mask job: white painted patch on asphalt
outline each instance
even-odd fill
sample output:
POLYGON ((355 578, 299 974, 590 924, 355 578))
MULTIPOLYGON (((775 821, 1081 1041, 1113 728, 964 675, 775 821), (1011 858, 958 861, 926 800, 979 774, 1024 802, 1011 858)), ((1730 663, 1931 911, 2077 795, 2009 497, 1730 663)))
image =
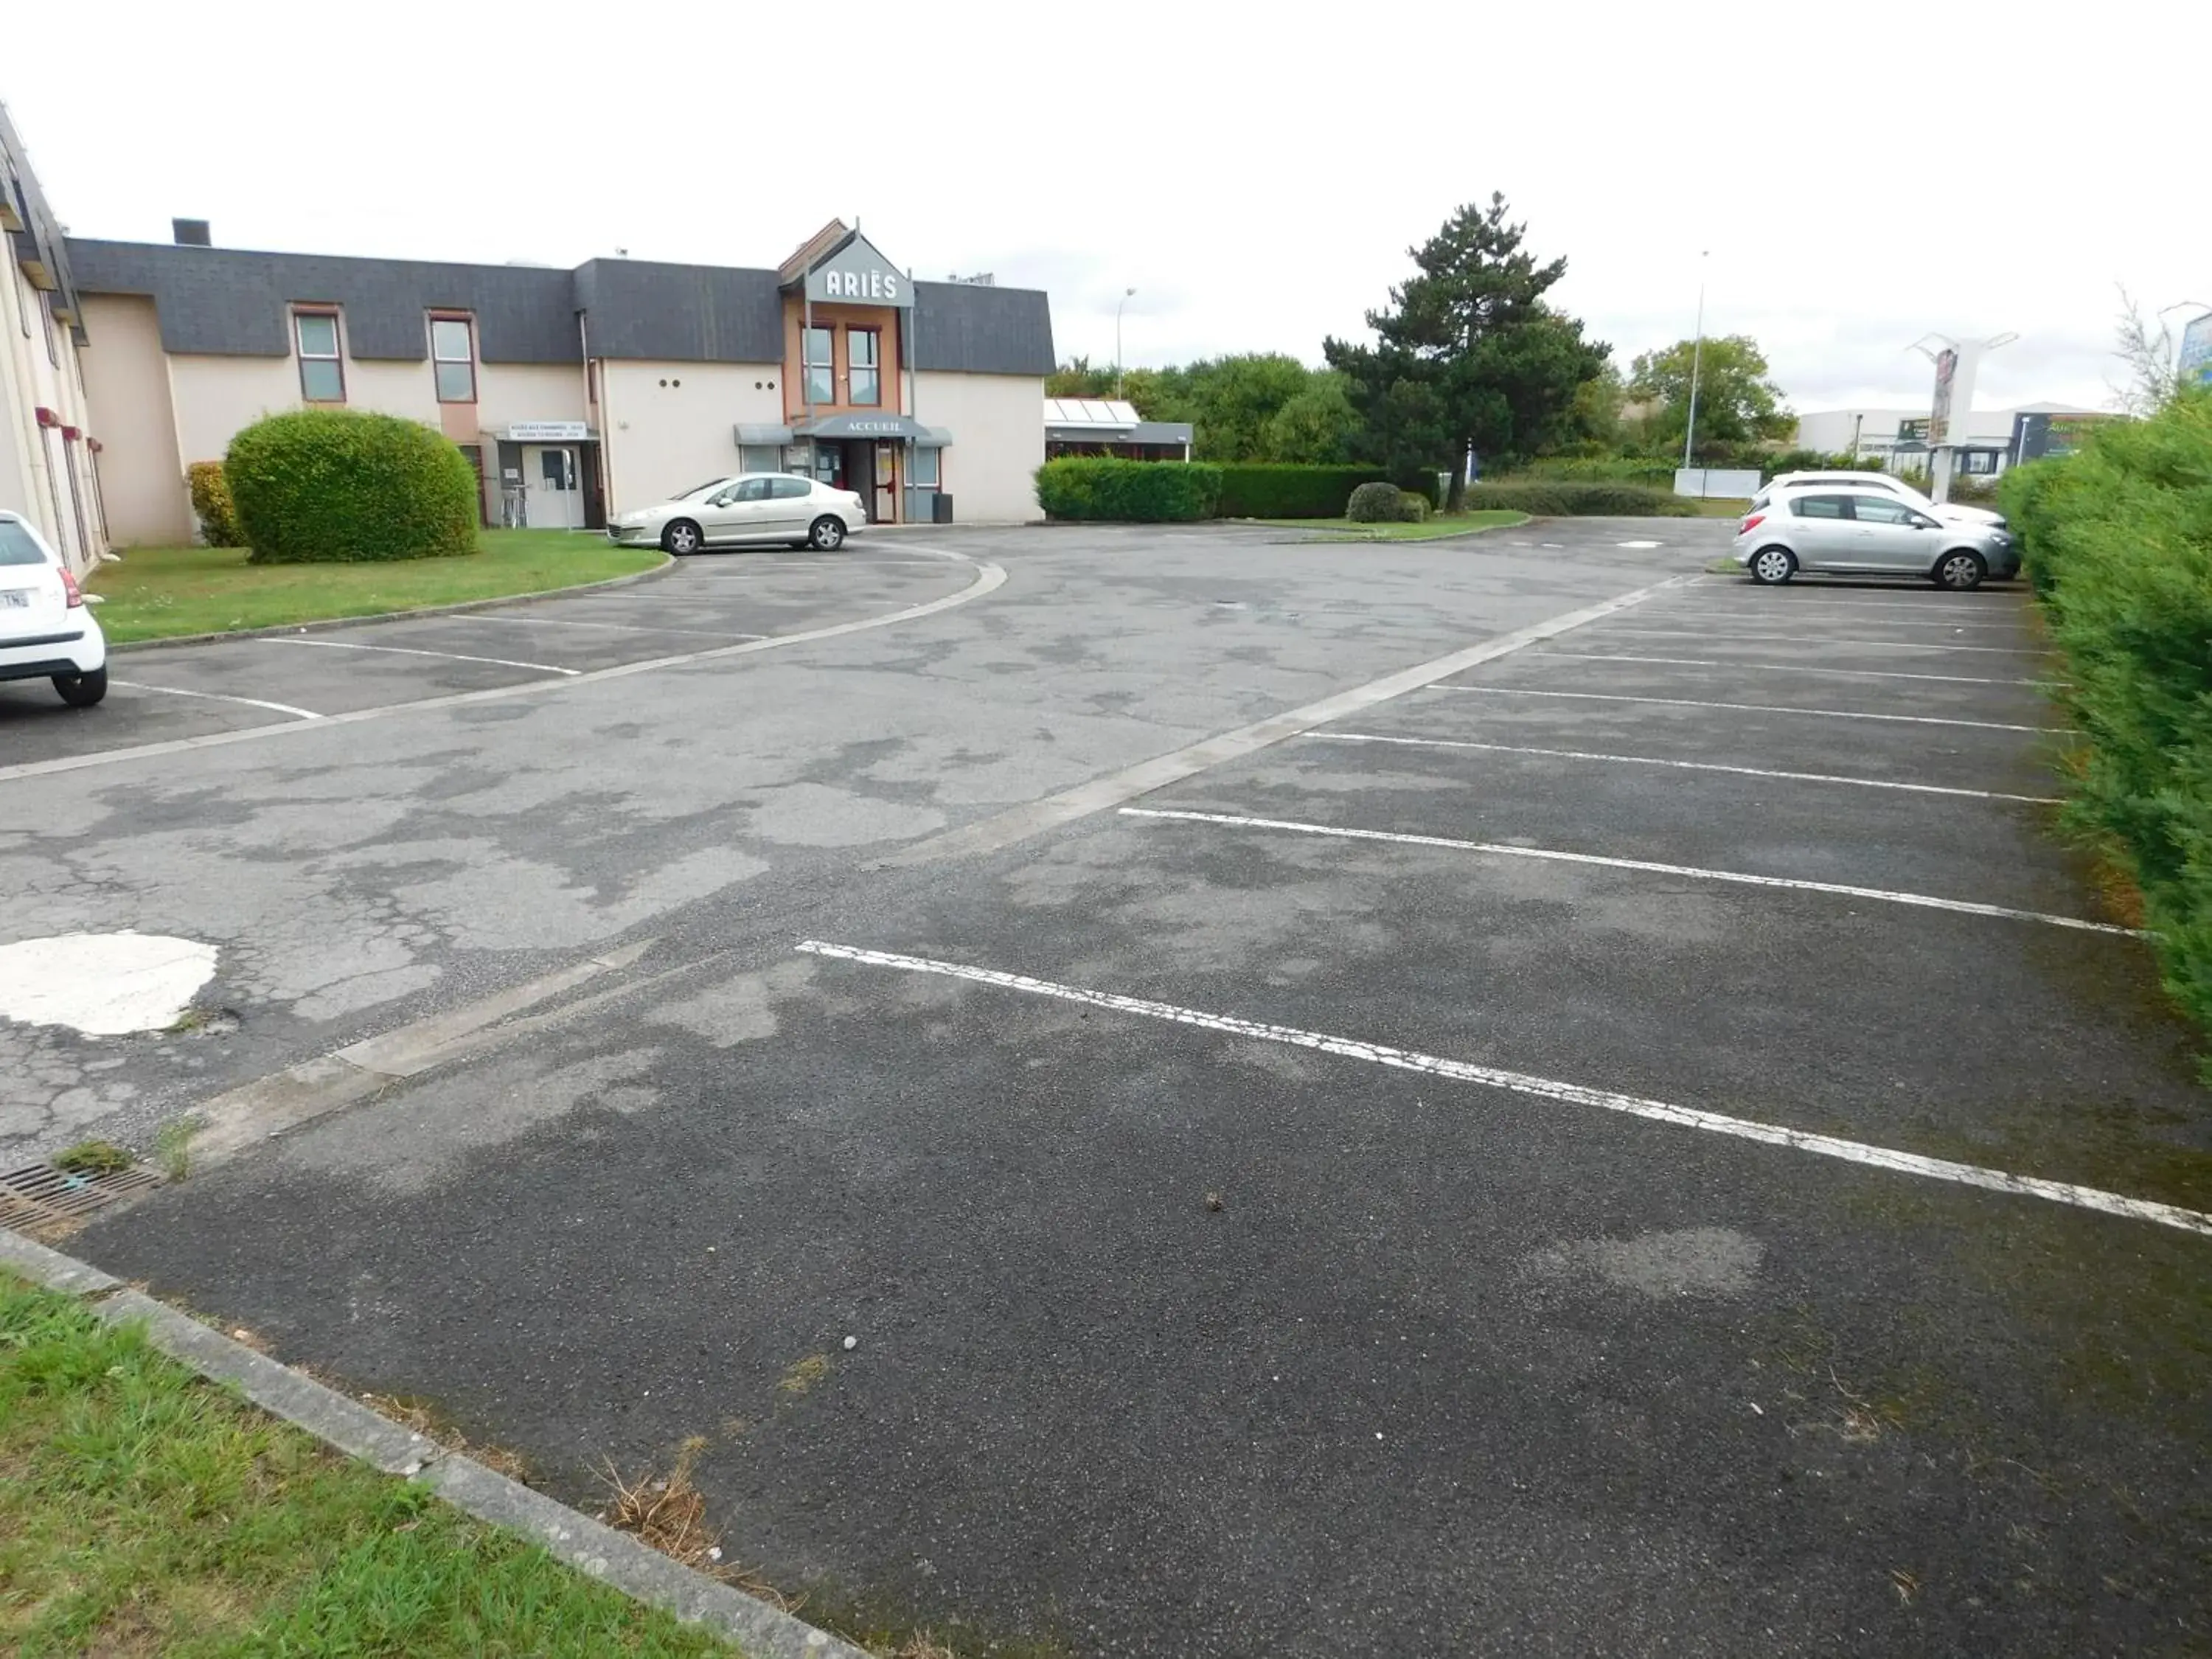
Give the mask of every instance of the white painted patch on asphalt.
POLYGON ((319 720, 327 717, 301 708, 273 702, 231 695, 188 690, 125 680, 112 680, 111 684, 118 688, 173 696, 235 703, 286 714, 304 721, 319 720))
POLYGON ((1928 793, 1938 795, 2044 805, 2055 804, 2059 798, 2019 794, 1912 782, 1814 774, 1649 757, 1448 739, 1361 733, 1316 732, 1307 736, 1321 740, 1453 749, 1537 756, 1588 762, 1636 764, 1775 779, 1928 793))
POLYGON ((1708 645, 1726 644, 1802 643, 1841 647, 1919 652, 1969 651, 1982 653, 2044 656, 2047 652, 2033 647, 1975 646, 1953 642, 1882 641, 1814 635, 1724 633, 1706 629, 1615 628, 1608 631, 1608 636, 1692 640, 1708 645))
POLYGON ((1873 678, 1989 685, 2033 686, 2046 683, 2030 678, 1998 678, 1878 671, 1815 667, 1802 664, 1783 665, 1729 659, 1707 659, 1573 652, 1537 651, 1528 654, 1539 657, 1634 664, 1725 668, 1856 678, 1873 678))
POLYGON ((28 1024, 64 1027, 88 1036, 115 1036, 164 1029, 174 1024, 216 969, 217 947, 186 939, 127 932, 81 933, 0 945, 0 1018, 28 1024))
POLYGON ((1639 550, 1653 550, 1660 547, 1662 544, 1653 540, 1628 540, 1619 542, 1616 545, 1623 549, 1639 550))
POLYGON ((1917 724, 2066 736, 2069 728, 1973 720, 1954 718, 1746 704, 1717 701, 1446 683, 1427 688, 1436 691, 1591 700, 1642 704, 1713 708, 1731 711, 1917 724))
POLYGON ((800 952, 871 966, 944 977, 1264 1042, 1285 1044, 1398 1069, 1502 1090, 1560 1104, 1581 1105, 1921 1177, 2051 1201, 2212 1237, 2212 1215, 2087 1187, 1919 1155, 1907 1152, 1367 1042, 1108 993, 966 964, 807 939, 795 946, 800 952))
POLYGON ((443 651, 300 636, 261 636, 259 643, 401 654, 505 666, 569 677, 577 676, 580 671, 557 665, 443 651))
POLYGON ((1432 848, 1553 862, 1613 868, 1773 889, 1826 894, 1969 915, 2037 922, 2087 932, 2143 938, 2142 930, 2061 915, 1921 894, 1503 843, 1194 811, 1123 807, 1122 816, 1432 848))

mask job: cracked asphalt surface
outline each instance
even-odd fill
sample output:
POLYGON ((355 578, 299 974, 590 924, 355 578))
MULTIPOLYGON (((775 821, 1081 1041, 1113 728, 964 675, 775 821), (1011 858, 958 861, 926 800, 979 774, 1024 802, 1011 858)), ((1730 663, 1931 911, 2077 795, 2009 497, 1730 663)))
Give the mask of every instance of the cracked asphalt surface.
MULTIPOLYGON (((623 943, 653 942, 635 966, 551 1003, 514 1040, 391 1088, 89 1226, 71 1248, 364 1388, 430 1397, 586 1502, 602 1456, 634 1468, 706 1436, 698 1476, 732 1553, 780 1582, 992 1641, 1085 1654, 2185 1654, 2212 1643, 2212 1516, 2203 1506, 2209 1237, 1424 1072, 1228 1027, 1239 1018, 2191 1207, 2212 1209, 2212 1109, 2140 940, 2051 922, 2112 920, 2050 825, 2057 726, 2022 595, 1838 583, 1768 591, 1704 575, 1725 524, 1552 523, 1456 543, 1321 548, 1237 530, 963 532, 942 545, 1006 569, 1006 586, 952 611, 799 647, 0 783, 1 939, 125 925, 216 941, 233 1032, 98 1042, 0 1025, 0 1132, 19 1156, 94 1131, 137 1140, 213 1093, 623 943), (985 854, 887 864, 928 838, 1545 618, 1656 587, 1620 611, 1158 789, 1078 819, 985 854), (1584 854, 1583 863, 1326 833, 1343 829, 1584 854), (917 961, 1032 978, 987 985, 912 969, 917 961), (1169 1006, 1150 1013, 1049 994, 1054 986, 1169 1006), (1933 896, 2021 914, 1931 911, 1884 895, 1933 896), (805 939, 889 955, 848 961, 794 950, 805 939), (1712 870, 1855 890, 1719 882, 1712 870)), ((773 633, 956 592, 974 569, 821 564, 759 579, 691 568, 646 588, 657 622, 773 633)), ((289 685, 280 660, 349 655, 239 644, 191 658, 205 686, 289 685)), ((391 689, 318 660, 325 702, 391 689)))

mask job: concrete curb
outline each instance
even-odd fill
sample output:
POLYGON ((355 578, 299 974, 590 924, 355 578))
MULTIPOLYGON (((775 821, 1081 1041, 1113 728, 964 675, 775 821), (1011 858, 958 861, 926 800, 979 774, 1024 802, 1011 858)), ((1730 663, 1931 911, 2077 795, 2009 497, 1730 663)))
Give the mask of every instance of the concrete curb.
POLYGON ((245 639, 319 631, 349 626, 459 614, 545 598, 603 592, 663 577, 681 562, 664 554, 664 563, 646 570, 580 585, 535 590, 441 605, 307 621, 259 628, 108 643, 109 655, 159 647, 204 645, 245 639))
POLYGON ((565 1564, 640 1601, 741 1644, 747 1659, 870 1659, 865 1651, 736 1589, 684 1567, 632 1537, 454 1453, 318 1382, 119 1282, 100 1269, 0 1227, 0 1264, 44 1288, 92 1300, 99 1317, 116 1325, 142 1321, 154 1346, 212 1382, 235 1386, 247 1399, 345 1454, 392 1476, 421 1480, 446 1501, 486 1523, 524 1533, 565 1564))

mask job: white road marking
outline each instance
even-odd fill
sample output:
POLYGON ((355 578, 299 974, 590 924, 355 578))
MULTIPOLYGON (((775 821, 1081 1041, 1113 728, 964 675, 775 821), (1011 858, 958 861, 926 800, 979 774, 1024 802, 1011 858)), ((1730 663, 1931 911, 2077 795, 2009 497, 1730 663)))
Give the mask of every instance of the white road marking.
POLYGON ((1617 543, 1617 546, 1623 549, 1641 550, 1650 550, 1659 548, 1662 544, 1651 540, 1628 540, 1617 543))
POLYGON ((1749 669, 1803 674, 1914 680, 1989 685, 2033 686, 2046 683, 2029 678, 1998 678, 1816 667, 1804 665, 1782 665, 1727 659, 1682 659, 1574 652, 1538 651, 1528 654, 1539 657, 1637 664, 1749 669))
POLYGON ((237 703, 288 714, 301 721, 320 720, 328 718, 313 711, 277 702, 230 695, 187 690, 123 680, 113 680, 110 683, 115 687, 194 698, 237 703))
POLYGON ((759 634, 640 624, 626 624, 581 619, 501 615, 478 612, 471 620, 532 626, 550 626, 726 639, 737 641, 757 641, 772 636, 759 634))
POLYGON ((1444 739, 1346 732, 1313 732, 1308 737, 1322 740, 1455 749, 1530 755, 1590 762, 1639 764, 1790 781, 1844 785, 1966 798, 2043 805, 2056 804, 2057 797, 2036 796, 1910 782, 1813 774, 1638 756, 1444 739))
POLYGON ((305 729, 309 719, 336 726, 549 694, 555 689, 619 679, 695 664, 775 651, 913 621, 978 600, 1006 584, 1009 574, 1002 565, 945 549, 935 556, 970 567, 974 579, 958 592, 883 613, 752 641, 615 665, 563 679, 537 680, 392 703, 325 717, 293 708, 283 711, 303 716, 299 721, 128 746, 43 761, 0 766, 0 782, 263 739, 305 729))
POLYGON ((301 636, 260 636, 259 643, 403 654, 514 667, 572 678, 581 671, 550 665, 428 649, 329 640, 301 636))
POLYGON ((1922 652, 1967 651, 1983 653, 2047 656, 2045 649, 2032 647, 1998 647, 1946 642, 1881 641, 1839 638, 1820 635, 1773 635, 1757 633, 1733 634, 1702 629, 1643 629, 1620 628, 1608 630, 1607 636, 1695 640, 1708 644, 1805 643, 1840 647, 1922 652))
MULTIPOLYGON (((1929 629, 2021 632, 2020 624, 2009 622, 1968 622, 1906 620, 1901 618, 1856 617, 1848 620, 1860 625, 1929 629)), ((1749 607, 1703 608, 1694 610, 1681 606, 1669 610, 1668 615, 1736 617, 1765 620, 1760 613, 1749 607)))
POLYGON ((1433 690, 1480 694, 1522 696, 1711 708, 1735 711, 1921 724, 2045 734, 2067 735, 2069 729, 1939 717, 1753 705, 1714 701, 1446 683, 1427 688, 1433 690))
POLYGON ((1986 600, 1969 600, 1960 595, 1933 596, 1928 600, 1781 600, 1763 598, 1723 606, 1700 606, 1699 614, 1729 615, 1771 615, 1778 605, 1785 608, 1795 607, 1817 615, 1834 611, 1911 611, 1925 615, 1936 607, 1979 608, 1996 612, 2002 609, 2024 612, 2027 608, 2024 601, 2001 601, 1996 595, 1986 600))
POLYGON ((1231 828, 1266 830, 1325 837, 1426 847, 1538 860, 1606 867, 1780 890, 1814 892, 1995 918, 2033 921, 2075 930, 2131 937, 2145 937, 2141 930, 2066 916, 1920 894, 1531 847, 1195 811, 1122 807, 1121 814, 1142 818, 1205 823, 1231 828))
POLYGON ((913 843, 884 860, 890 866, 911 866, 943 857, 994 851, 1044 830, 1152 792, 1212 767, 1430 685, 1447 676, 1511 653, 1640 603, 1684 581, 1678 576, 1518 629, 1241 728, 1204 739, 1048 798, 913 843))
POLYGON ((2051 1201, 2212 1237, 2212 1215, 2076 1184, 2023 1176, 1508 1070, 1462 1061, 1378 1043, 1219 1014, 956 963, 807 939, 795 946, 800 952, 860 964, 943 977, 1205 1030, 1241 1038, 1278 1043, 1516 1093, 1559 1104, 1579 1105, 1818 1155, 1902 1174, 2051 1201))

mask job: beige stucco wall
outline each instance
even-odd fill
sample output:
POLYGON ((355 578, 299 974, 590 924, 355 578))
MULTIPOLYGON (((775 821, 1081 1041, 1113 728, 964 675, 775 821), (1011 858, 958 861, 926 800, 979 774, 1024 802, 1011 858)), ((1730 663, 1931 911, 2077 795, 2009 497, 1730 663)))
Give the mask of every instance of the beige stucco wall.
POLYGON ((582 364, 510 364, 479 363, 477 376, 477 425, 487 444, 508 425, 518 422, 587 420, 582 364))
POLYGON ((291 358, 173 355, 167 358, 171 398, 176 418, 178 450, 182 462, 222 459, 234 434, 265 415, 300 407, 298 374, 291 358))
POLYGON ((0 240, 0 283, 7 291, 0 301, 0 504, 28 518, 77 571, 88 569, 108 541, 93 484, 93 463, 86 441, 98 434, 92 429, 76 346, 67 328, 53 322, 46 300, 27 281, 4 242, 0 240), (77 428, 80 436, 70 441, 58 428, 38 426, 35 410, 41 407, 54 410, 63 425, 77 428))
POLYGON ((1042 517, 1035 492, 1034 472, 1044 461, 1043 380, 1035 377, 927 372, 917 374, 913 415, 924 425, 951 429, 952 442, 944 450, 941 488, 953 496, 957 521, 965 523, 1028 522, 1042 517))
MULTIPOLYGON (((722 473, 735 472, 740 461, 733 429, 738 422, 775 424, 783 422, 781 366, 606 360, 601 363, 600 425, 609 477, 609 511, 611 514, 653 504, 722 473)), ((1037 417, 1042 446, 1042 401, 1037 417)))
POLYGON ((436 398, 432 367, 428 361, 373 361, 348 358, 344 363, 347 408, 392 415, 438 428, 441 419, 441 406, 436 398))
POLYGON ((177 441, 176 425, 155 303, 149 296, 94 295, 83 299, 88 344, 80 355, 94 433, 104 447, 98 463, 111 538, 118 546, 183 545, 193 540, 195 526, 177 441))

